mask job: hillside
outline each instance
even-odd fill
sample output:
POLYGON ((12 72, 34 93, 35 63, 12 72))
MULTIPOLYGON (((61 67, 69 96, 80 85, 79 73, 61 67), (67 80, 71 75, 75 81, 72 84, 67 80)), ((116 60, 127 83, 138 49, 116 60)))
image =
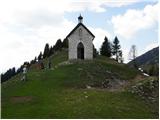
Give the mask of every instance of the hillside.
MULTIPOLYGON (((90 60, 82 61, 67 61, 67 51, 63 50, 56 53, 52 58, 52 65, 54 66, 50 71, 49 69, 41 70, 36 69, 36 65, 32 65, 29 70, 27 74, 27 81, 20 81, 21 74, 15 75, 12 79, 7 81, 2 84, 2 118, 158 118, 157 113, 158 115, 157 109, 155 103, 147 102, 136 94, 134 94, 131 86, 138 84, 141 81, 147 79, 137 71, 129 68, 124 64, 120 64, 113 60, 102 56, 99 56, 95 59, 91 61, 90 60)), ((46 67, 47 59, 43 61, 46 67)), ((150 78, 153 80, 155 78, 150 78)), ((157 95, 157 91, 155 94, 157 95)))
MULTIPOLYGON (((138 66, 140 67, 144 67, 148 65, 157 64, 159 64, 159 47, 155 47, 157 48, 154 48, 151 50, 138 57, 135 59, 138 66)), ((127 64, 132 65, 133 65, 133 61, 132 61, 127 64)))

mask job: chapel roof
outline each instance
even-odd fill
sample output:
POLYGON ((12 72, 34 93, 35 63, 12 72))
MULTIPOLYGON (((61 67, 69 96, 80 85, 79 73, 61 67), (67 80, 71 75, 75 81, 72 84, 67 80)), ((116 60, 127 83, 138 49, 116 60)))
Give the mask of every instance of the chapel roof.
POLYGON ((86 29, 89 34, 93 36, 94 39, 95 37, 87 27, 82 23, 78 23, 77 26, 65 37, 68 38, 81 24, 85 29, 86 29))

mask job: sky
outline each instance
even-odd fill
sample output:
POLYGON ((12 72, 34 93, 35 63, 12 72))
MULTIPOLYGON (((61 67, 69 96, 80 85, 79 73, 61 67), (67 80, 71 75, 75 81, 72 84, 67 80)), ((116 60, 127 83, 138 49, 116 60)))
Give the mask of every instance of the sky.
POLYGON ((137 51, 137 56, 138 56, 155 47, 158 46, 158 36, 159 32, 158 27, 158 11, 160 7, 157 0, 0 0, 0 66, 0 73, 4 72, 8 69, 14 67, 19 68, 25 61, 29 61, 39 55, 40 51, 43 52, 45 44, 48 43, 53 46, 59 38, 63 40, 78 23, 78 19, 77 19, 80 14, 83 16, 83 24, 96 36, 93 42, 98 51, 106 35, 111 43, 116 35, 120 42, 121 47, 123 54, 125 64, 128 62, 128 54, 130 49, 132 45, 136 45, 137 51))

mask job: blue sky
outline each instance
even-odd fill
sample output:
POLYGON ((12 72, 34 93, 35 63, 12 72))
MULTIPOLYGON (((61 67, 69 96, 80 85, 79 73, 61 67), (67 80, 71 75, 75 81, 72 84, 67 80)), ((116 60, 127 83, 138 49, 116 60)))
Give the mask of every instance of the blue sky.
POLYGON ((9 68, 14 67, 18 67, 25 61, 29 61, 39 54, 40 51, 43 51, 45 43, 49 43, 50 45, 54 45, 57 39, 61 38, 63 40, 68 33, 75 27, 78 22, 77 18, 81 12, 81 14, 84 18, 83 22, 86 27, 88 27, 95 36, 94 44, 98 51, 106 35, 112 43, 115 36, 118 36, 123 52, 124 61, 128 63, 128 53, 131 45, 135 44, 137 48, 138 56, 153 48, 158 46, 158 5, 159 7, 158 1, 154 0, 116 0, 118 1, 112 0, 61 0, 57 1, 49 0, 8 0, 0 1, 0 38, 1 42, 0 47, 0 52, 1 56, 0 63, 0 73, 5 71, 9 68))

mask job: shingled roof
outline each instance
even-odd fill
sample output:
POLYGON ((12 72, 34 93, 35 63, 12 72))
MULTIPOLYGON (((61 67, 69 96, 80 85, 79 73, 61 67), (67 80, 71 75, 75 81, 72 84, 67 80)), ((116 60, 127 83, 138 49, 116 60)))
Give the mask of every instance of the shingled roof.
POLYGON ((68 38, 81 24, 93 37, 95 38, 95 37, 91 32, 84 24, 80 23, 76 24, 78 25, 65 37, 68 38))

